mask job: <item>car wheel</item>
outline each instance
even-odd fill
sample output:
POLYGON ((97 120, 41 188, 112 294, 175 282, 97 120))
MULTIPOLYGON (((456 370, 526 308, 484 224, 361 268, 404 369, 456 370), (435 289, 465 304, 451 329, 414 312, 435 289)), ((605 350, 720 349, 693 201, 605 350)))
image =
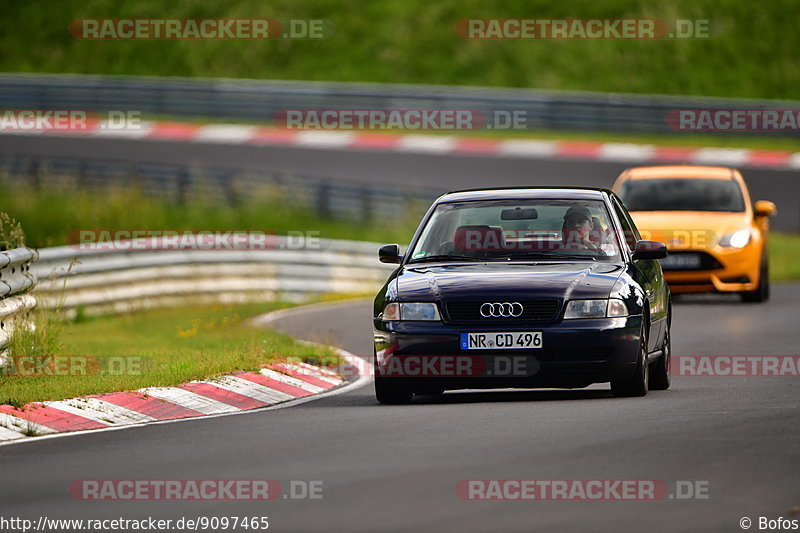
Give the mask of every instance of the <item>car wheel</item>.
POLYGON ((670 327, 668 322, 664 342, 662 349, 662 355, 656 363, 649 376, 649 382, 648 387, 652 390, 667 390, 670 386, 671 382, 670 365, 671 352, 670 327))
POLYGON ((633 397, 644 396, 648 393, 649 365, 647 361, 647 347, 648 343, 647 336, 648 331, 646 325, 648 319, 646 315, 643 318, 642 332, 640 339, 639 353, 636 367, 633 376, 627 379, 611 381, 611 388, 612 394, 616 397, 633 397))
POLYGON ((759 285, 755 291, 744 292, 740 293, 741 298, 743 302, 752 303, 757 303, 766 302, 769 298, 770 294, 769 271, 768 261, 765 256, 762 260, 759 272, 759 285))
POLYGON ((380 377, 376 375, 374 380, 376 397, 378 402, 384 404, 405 404, 410 403, 413 397, 413 392, 408 388, 397 378, 392 378, 380 377))

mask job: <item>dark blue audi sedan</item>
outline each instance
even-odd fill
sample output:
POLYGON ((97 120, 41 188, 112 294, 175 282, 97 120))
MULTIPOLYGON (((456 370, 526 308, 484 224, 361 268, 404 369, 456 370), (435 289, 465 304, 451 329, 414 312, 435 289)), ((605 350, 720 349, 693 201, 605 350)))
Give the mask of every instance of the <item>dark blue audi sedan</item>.
POLYGON ((379 252, 381 262, 399 264, 374 300, 375 388, 379 403, 408 403, 415 394, 438 394, 450 389, 520 388, 578 388, 609 381, 614 396, 644 396, 649 389, 669 388, 671 298, 658 259, 667 256, 665 244, 641 239, 634 223, 616 195, 609 190, 578 188, 506 188, 452 192, 439 197, 427 211, 404 256, 397 244, 384 245, 379 252))

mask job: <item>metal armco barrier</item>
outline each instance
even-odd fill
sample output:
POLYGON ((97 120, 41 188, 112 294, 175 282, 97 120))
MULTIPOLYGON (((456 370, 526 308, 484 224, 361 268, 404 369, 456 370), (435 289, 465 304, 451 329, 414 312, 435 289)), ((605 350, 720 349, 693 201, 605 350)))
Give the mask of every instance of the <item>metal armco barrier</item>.
POLYGON ((33 296, 24 292, 36 285, 36 270, 31 268, 38 256, 37 251, 27 248, 16 248, 0 253, 0 355, 4 352, 9 339, 15 329, 28 321, 28 313, 36 307, 37 301, 33 296))
MULTIPOLYGON (((666 116, 669 111, 679 109, 800 109, 799 102, 654 95, 554 91, 476 87, 250 80, 67 75, 1 74, 0 79, 0 109, 71 109, 99 111, 138 111, 144 114, 178 117, 203 117, 220 119, 271 122, 276 112, 289 109, 466 109, 482 112, 489 118, 513 111, 524 112, 527 128, 533 130, 571 130, 576 131, 674 133, 667 125, 666 116)), ((761 133, 779 136, 798 136, 797 130, 761 133)))
POLYGON ((198 249, 192 245, 177 249, 124 249, 124 244, 105 250, 80 250, 67 246, 41 249, 35 269, 41 280, 35 291, 43 306, 63 305, 67 316, 74 315, 80 307, 86 314, 115 313, 165 305, 192 303, 266 301, 278 299, 301 300, 309 296, 331 293, 362 293, 377 290, 393 268, 379 262, 377 258, 378 243, 320 239, 318 246, 296 249, 290 239, 279 237, 272 249, 198 249))

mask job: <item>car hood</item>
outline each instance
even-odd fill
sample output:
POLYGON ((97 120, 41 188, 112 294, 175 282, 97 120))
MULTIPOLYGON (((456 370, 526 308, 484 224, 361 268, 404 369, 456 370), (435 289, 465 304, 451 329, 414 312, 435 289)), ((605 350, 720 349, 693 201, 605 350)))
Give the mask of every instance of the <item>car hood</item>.
POLYGON ((446 301, 455 299, 510 298, 520 299, 539 298, 579 299, 584 298, 607 298, 623 269, 622 263, 561 262, 557 263, 498 263, 412 265, 402 268, 395 279, 400 301, 446 301))
POLYGON ((684 249, 713 248, 724 235, 749 227, 749 217, 747 213, 715 212, 664 211, 638 211, 630 213, 644 239, 663 242, 671 249, 675 250, 684 249))

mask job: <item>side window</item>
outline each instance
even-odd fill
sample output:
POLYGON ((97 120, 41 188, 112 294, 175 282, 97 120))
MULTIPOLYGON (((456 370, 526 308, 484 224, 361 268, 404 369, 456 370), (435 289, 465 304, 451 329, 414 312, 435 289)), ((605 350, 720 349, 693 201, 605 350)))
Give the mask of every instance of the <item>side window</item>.
MULTIPOLYGON (((622 211, 628 223, 632 229, 636 241, 641 240, 642 238, 635 223, 626 208, 622 207, 622 211)), ((619 206, 623 206, 622 202, 619 206)), ((635 248, 635 241, 634 246, 635 248)))
POLYGON ((612 203, 617 217, 621 225, 624 235, 625 241, 630 251, 635 250, 636 243, 639 238, 638 232, 634 226, 632 221, 616 199, 613 199, 612 203))

